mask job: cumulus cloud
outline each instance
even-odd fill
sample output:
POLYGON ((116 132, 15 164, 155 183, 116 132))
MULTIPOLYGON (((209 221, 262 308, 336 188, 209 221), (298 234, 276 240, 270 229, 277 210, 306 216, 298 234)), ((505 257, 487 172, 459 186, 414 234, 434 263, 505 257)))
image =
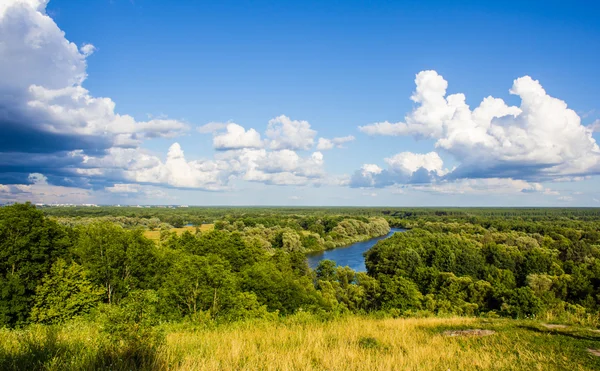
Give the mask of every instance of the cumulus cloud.
POLYGON ((405 117, 405 121, 396 123, 382 122, 359 127, 361 131, 370 135, 411 135, 418 138, 434 138, 436 147, 450 154, 460 163, 455 170, 445 176, 450 179, 473 178, 515 178, 540 181, 597 174, 600 169, 600 150, 589 129, 581 124, 580 117, 563 101, 548 95, 539 82, 526 75, 515 80, 509 92, 521 98, 521 106, 508 106, 502 99, 487 97, 472 111, 466 103, 466 97, 462 93, 446 95, 448 84, 436 71, 421 71, 415 79, 416 89, 411 98, 418 106, 405 117))
POLYGON ((302 157, 295 152, 290 150, 269 151, 263 149, 259 150, 246 150, 233 154, 231 160, 232 169, 240 169, 239 174, 243 180, 275 185, 319 185, 325 183, 324 159, 322 153, 318 152, 314 152, 310 156, 302 157))
POLYGON ((226 132, 215 135, 213 139, 213 145, 215 149, 222 150, 226 150, 248 148, 260 148, 264 146, 259 133, 254 129, 245 130, 242 126, 234 123, 230 123, 225 126, 226 132))
POLYGON ((278 150, 286 149, 295 150, 310 150, 314 144, 314 137, 316 136, 316 132, 310 128, 310 124, 306 121, 293 120, 283 114, 269 121, 266 133, 267 138, 269 138, 269 145, 271 149, 278 150))
POLYGON ((0 157, 38 157, 37 163, 41 164, 43 156, 53 157, 56 166, 33 168, 34 162, 19 172, 14 167, 15 179, 27 179, 27 171, 34 172, 44 171, 49 180, 60 174, 64 175, 77 167, 75 159, 82 160, 83 156, 73 156, 74 151, 96 156, 114 147, 136 148, 144 139, 158 137, 174 137, 186 131, 188 127, 184 122, 166 118, 139 121, 128 115, 116 114, 115 104, 110 98, 94 96, 82 86, 87 76, 87 58, 97 49, 91 44, 85 44, 79 47, 65 38, 65 34, 46 12, 47 0, 3 0, 0 4, 0 124, 4 133, 0 138, 0 157), (62 163, 70 163, 68 168, 61 168, 62 163))
POLYGON ((161 184, 179 188, 193 188, 212 191, 225 190, 230 174, 230 165, 225 161, 203 160, 187 161, 181 147, 177 142, 169 147, 165 161, 154 155, 133 149, 112 148, 104 157, 85 157, 84 166, 77 170, 81 176, 101 176, 108 179, 123 180, 139 183, 152 184, 161 184))
MULTIPOLYGON (((228 190, 230 181, 235 178, 249 181, 275 185, 314 185, 327 184, 330 180, 326 178, 323 155, 317 151, 306 157, 302 157, 294 151, 288 150, 273 151, 248 148, 218 152, 214 159, 189 161, 185 157, 183 150, 177 142, 170 147, 165 161, 152 154, 134 149, 120 148, 111 148, 106 156, 98 157, 85 157, 82 167, 76 170, 79 176, 92 177, 97 176, 116 181, 123 180, 135 183, 165 185, 178 188, 189 188, 213 191, 228 190)), ((135 188, 116 185, 105 190, 114 193, 135 188)))
POLYGON ((355 140, 355 137, 351 135, 348 136, 332 138, 334 139, 319 138, 317 145, 317 150, 328 150, 334 148, 334 147, 339 148, 343 148, 344 144, 355 140))
POLYGON ((384 187, 396 184, 404 184, 427 183, 439 179, 449 172, 444 168, 442 159, 436 152, 432 152, 425 154, 419 154, 408 152, 402 152, 384 160, 387 163, 388 167, 384 169, 375 164, 365 164, 351 176, 350 183, 350 187, 384 187))
POLYGON ((124 137, 131 139, 131 144, 140 144, 142 139, 158 137, 175 137, 188 129, 188 125, 177 120, 169 119, 155 119, 147 121, 136 121, 132 116, 115 114, 115 103, 109 98, 96 98, 90 95, 88 91, 79 85, 56 89, 49 89, 37 85, 33 85, 28 88, 30 95, 27 104, 30 113, 43 122, 41 129, 46 132, 67 134, 107 136, 113 138, 112 145, 119 145, 124 137))
POLYGON ((384 160, 389 165, 390 169, 402 173, 413 174, 421 169, 436 173, 438 175, 443 175, 448 172, 443 169, 443 162, 439 155, 435 152, 431 152, 426 154, 419 154, 408 152, 402 152, 384 160))

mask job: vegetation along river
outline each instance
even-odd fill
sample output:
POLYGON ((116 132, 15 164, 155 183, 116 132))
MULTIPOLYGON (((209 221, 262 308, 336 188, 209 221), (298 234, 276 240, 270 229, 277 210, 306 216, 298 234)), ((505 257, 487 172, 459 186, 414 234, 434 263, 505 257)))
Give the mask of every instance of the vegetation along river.
POLYGON ((386 235, 363 241, 346 246, 324 251, 314 252, 307 254, 308 264, 313 269, 317 267, 320 261, 327 259, 335 261, 339 266, 348 266, 358 272, 365 272, 366 270, 365 262, 363 254, 378 242, 391 236, 396 232, 403 232, 407 230, 400 228, 391 228, 390 232, 386 235))

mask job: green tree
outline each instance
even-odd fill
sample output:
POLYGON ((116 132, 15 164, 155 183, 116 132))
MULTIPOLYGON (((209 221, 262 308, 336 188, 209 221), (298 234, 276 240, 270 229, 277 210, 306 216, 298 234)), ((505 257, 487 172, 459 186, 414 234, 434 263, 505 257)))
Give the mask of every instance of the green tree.
POLYGON ((111 303, 116 303, 125 296, 128 290, 143 289, 150 289, 154 287, 153 282, 156 278, 156 257, 154 244, 143 236, 139 230, 129 231, 110 223, 93 223, 80 229, 79 236, 75 252, 84 268, 88 271, 90 280, 106 289, 106 302, 111 303))
POLYGON ((175 259, 163 283, 161 291, 169 302, 170 311, 173 306, 178 308, 181 315, 185 316, 195 314, 199 311, 210 311, 211 315, 216 316, 222 311, 232 306, 231 302, 236 292, 236 281, 229 264, 217 255, 198 256, 190 254, 180 253, 175 259))
POLYGON ((381 286, 380 302, 383 309, 391 309, 393 308, 402 311, 413 309, 419 309, 420 307, 423 296, 415 283, 408 279, 400 276, 389 277, 381 274, 378 278, 381 286))
POLYGON ((25 323, 29 316, 36 288, 58 258, 69 256, 68 250, 71 245, 71 237, 65 228, 55 222, 44 217, 43 213, 30 204, 26 203, 0 208, 0 326, 12 326, 25 323))
POLYGON ((59 323, 64 322, 78 315, 87 313, 101 301, 106 291, 101 287, 93 285, 87 278, 86 273, 82 267, 75 263, 67 264, 63 259, 59 259, 52 267, 49 273, 43 278, 40 286, 38 286, 34 300, 34 305, 31 312, 31 319, 36 322, 47 323, 59 323))

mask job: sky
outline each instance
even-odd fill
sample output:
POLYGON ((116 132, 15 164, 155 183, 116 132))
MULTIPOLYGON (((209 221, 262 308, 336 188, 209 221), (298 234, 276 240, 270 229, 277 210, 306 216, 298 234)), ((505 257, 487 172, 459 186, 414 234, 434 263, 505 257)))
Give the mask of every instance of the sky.
POLYGON ((63 0, 1 0, 0 11, 0 202, 127 204, 355 206, 569 206, 600 207, 600 71, 600 4, 596 1, 291 1, 202 1, 114 0, 81 1, 63 0))

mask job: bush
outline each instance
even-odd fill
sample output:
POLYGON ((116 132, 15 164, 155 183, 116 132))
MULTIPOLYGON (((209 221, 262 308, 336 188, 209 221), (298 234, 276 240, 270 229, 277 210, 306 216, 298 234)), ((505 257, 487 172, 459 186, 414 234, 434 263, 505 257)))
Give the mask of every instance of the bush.
POLYGON ((144 369, 153 367, 156 361, 156 354, 159 347, 164 342, 164 334, 155 326, 159 323, 156 308, 158 297, 153 290, 141 290, 131 292, 127 298, 118 306, 112 305, 106 305, 101 308, 103 332, 108 335, 113 347, 109 353, 115 364, 119 364, 119 368, 126 367, 131 367, 135 369, 144 369))

